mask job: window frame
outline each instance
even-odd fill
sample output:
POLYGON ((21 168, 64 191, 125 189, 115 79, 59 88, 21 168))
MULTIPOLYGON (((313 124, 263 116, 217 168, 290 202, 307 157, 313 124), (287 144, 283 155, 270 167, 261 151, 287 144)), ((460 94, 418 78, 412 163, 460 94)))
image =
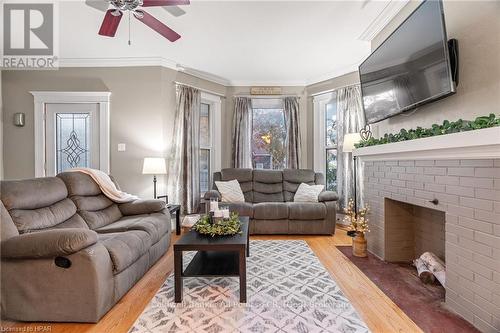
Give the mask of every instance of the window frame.
MULTIPOLYGON (((327 159, 326 157, 329 150, 336 150, 337 161, 339 157, 339 153, 337 145, 326 145, 326 106, 332 102, 336 102, 337 93, 334 91, 332 92, 324 93, 313 97, 313 115, 314 119, 313 123, 314 131, 314 163, 313 163, 315 172, 321 172, 325 177, 325 187, 327 183, 327 175, 326 171, 327 165, 327 159)), ((339 139, 337 131, 337 140, 339 139)))
MULTIPOLYGON (((281 110, 285 127, 285 141, 286 139, 286 123, 284 105, 282 98, 257 98, 252 98, 252 107, 251 105, 252 113, 252 120, 250 136, 251 144, 251 158, 252 168, 256 168, 254 161, 254 156, 253 146, 254 124, 254 115, 255 110, 281 110)), ((270 160, 271 169, 261 169, 264 170, 283 170, 281 169, 274 169, 273 166, 272 155, 270 160)), ((284 163, 284 168, 286 168, 287 160, 288 156, 285 156, 283 163, 284 163)), ((286 149, 286 145, 284 148, 286 149)))
MULTIPOLYGON (((210 146, 201 146, 201 142, 199 149, 202 150, 209 150, 209 180, 208 178, 209 186, 209 191, 213 178, 213 173, 221 170, 221 124, 222 120, 221 113, 221 100, 220 96, 215 95, 201 91, 201 98, 200 109, 202 104, 209 104, 209 120, 210 142, 210 146)), ((201 190, 201 181, 199 185, 200 195, 202 198, 204 194, 201 190)))

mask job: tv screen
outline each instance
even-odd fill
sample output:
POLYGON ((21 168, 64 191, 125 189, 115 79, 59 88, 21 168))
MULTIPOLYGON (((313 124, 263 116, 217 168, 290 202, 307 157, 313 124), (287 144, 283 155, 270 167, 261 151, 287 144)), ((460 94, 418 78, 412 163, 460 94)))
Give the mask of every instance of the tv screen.
POLYGON ((430 0, 423 2, 359 67, 363 103, 367 124, 375 123, 421 105, 454 93, 455 87, 451 73, 447 38, 441 1, 430 0))

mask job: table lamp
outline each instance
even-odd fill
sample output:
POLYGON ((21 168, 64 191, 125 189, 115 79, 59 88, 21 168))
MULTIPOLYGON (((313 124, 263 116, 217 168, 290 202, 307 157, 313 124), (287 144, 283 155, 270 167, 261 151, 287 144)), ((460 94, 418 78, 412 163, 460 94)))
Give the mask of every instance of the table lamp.
POLYGON ((144 158, 143 169, 142 174, 152 174, 153 176, 154 192, 154 198, 157 199, 157 191, 156 186, 157 180, 156 176, 162 174, 166 174, 166 166, 165 159, 163 158, 151 157, 146 157, 148 158, 144 158))

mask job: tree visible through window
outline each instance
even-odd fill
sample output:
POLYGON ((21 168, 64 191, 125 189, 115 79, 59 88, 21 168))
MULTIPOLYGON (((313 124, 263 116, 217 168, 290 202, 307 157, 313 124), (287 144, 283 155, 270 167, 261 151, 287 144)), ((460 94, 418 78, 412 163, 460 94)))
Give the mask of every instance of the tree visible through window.
POLYGON ((286 164, 286 134, 284 114, 283 109, 269 108, 270 109, 255 108, 253 111, 252 138, 252 161, 254 169, 269 169, 280 170, 285 168, 286 164))
POLYGON ((334 100, 327 104, 326 103, 325 116, 325 137, 326 169, 326 189, 328 190, 337 191, 337 110, 336 103, 334 100))
POLYGON ((199 160, 200 166, 199 170, 200 192, 202 195, 209 190, 210 183, 211 167, 210 169, 211 161, 211 153, 212 147, 210 119, 210 104, 201 103, 200 116, 200 153, 199 160))

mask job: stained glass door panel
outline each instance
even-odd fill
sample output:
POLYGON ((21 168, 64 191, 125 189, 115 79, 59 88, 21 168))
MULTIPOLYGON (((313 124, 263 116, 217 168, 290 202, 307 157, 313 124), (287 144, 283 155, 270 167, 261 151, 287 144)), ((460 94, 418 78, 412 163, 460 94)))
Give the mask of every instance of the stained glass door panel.
POLYGON ((72 168, 83 167, 98 168, 99 162, 99 132, 97 108, 97 104, 47 104, 46 109, 46 147, 47 175, 54 175, 72 168))

